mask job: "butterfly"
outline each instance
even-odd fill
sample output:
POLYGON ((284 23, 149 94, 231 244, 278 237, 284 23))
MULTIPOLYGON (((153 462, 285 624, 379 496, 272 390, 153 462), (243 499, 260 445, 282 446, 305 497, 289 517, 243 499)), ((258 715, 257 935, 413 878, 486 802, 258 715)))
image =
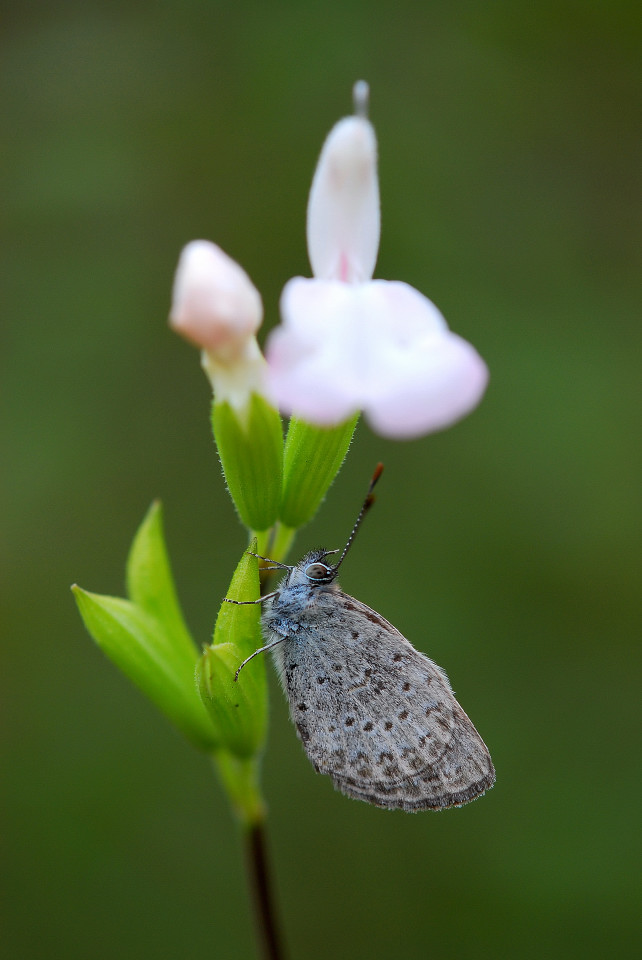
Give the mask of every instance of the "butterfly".
POLYGON ((374 473, 368 493, 346 545, 336 565, 325 561, 339 550, 312 550, 293 566, 271 561, 271 568, 287 571, 277 589, 259 600, 263 603, 262 626, 267 643, 239 666, 234 680, 255 655, 270 650, 289 705, 290 715, 306 753, 317 772, 330 776, 336 788, 346 795, 383 808, 415 811, 460 806, 482 795, 496 781, 494 768, 487 746, 455 698, 446 674, 378 613, 341 590, 335 578, 362 521, 374 501, 373 489, 384 468, 380 463, 374 473))

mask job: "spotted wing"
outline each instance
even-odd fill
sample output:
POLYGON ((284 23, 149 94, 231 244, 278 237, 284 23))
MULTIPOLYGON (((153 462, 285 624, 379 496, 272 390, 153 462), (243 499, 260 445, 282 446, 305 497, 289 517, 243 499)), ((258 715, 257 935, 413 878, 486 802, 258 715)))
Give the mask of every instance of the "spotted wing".
POLYGON ((318 772, 330 775, 339 791, 381 807, 409 810, 436 809, 462 805, 479 796, 494 784, 495 774, 490 755, 481 737, 454 697, 446 675, 438 666, 414 648, 393 625, 367 606, 340 592, 319 600, 313 624, 282 644, 279 666, 292 717, 305 750, 318 772))

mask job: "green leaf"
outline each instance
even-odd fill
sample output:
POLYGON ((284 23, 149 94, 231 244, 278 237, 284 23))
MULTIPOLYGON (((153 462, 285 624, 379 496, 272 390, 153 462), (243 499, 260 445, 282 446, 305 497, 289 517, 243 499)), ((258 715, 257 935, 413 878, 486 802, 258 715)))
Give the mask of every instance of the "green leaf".
POLYGON ((348 451, 359 415, 357 414, 340 426, 329 428, 316 427, 291 417, 285 445, 282 501, 280 509, 280 519, 286 527, 295 529, 312 519, 338 472, 348 451))
POLYGON ((74 585, 72 589, 85 625, 96 643, 112 661, 184 734, 197 747, 210 751, 218 746, 215 731, 196 689, 194 675, 197 657, 195 651, 177 647, 174 637, 165 632, 162 624, 128 600, 89 593, 74 585))
POLYGON ((277 410, 268 403, 265 398, 255 393, 250 398, 247 409, 241 414, 227 402, 214 402, 212 408, 212 426, 227 485, 242 522, 251 530, 264 531, 271 527, 278 518, 281 490, 283 462, 283 438, 281 420, 277 410))
POLYGON ((127 579, 128 593, 133 603, 162 624, 166 634, 172 638, 178 648, 187 652, 193 661, 198 654, 197 649, 186 625, 177 597, 164 538, 162 508, 160 502, 154 502, 151 506, 133 541, 127 564, 127 579))
MULTIPOLYGON (((260 623, 260 604, 237 605, 223 602, 218 616, 212 645, 205 650, 199 664, 197 675, 200 694, 215 727, 219 746, 238 758, 249 758, 260 750, 265 739, 267 723, 267 684, 264 657, 260 655, 244 668, 236 682, 234 676, 242 661, 263 645, 260 623)), ((232 579, 228 593, 228 598, 243 601, 256 600, 259 596, 258 560, 244 552, 232 579)))

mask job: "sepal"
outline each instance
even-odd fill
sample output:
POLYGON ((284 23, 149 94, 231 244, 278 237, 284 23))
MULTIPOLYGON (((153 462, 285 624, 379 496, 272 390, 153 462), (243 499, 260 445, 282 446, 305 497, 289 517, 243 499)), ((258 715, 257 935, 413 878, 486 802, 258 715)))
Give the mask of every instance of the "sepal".
POLYGON ((227 485, 242 522, 252 531, 265 531, 277 521, 281 492, 283 461, 283 438, 281 420, 277 410, 260 394, 252 393, 249 397, 245 409, 241 410, 226 401, 214 400, 212 408, 212 426, 227 485))
POLYGON ((281 522, 287 527, 295 529, 311 520, 339 471, 350 445, 359 416, 358 413, 338 426, 326 428, 314 426, 294 417, 290 421, 285 445, 284 460, 283 493, 280 512, 281 522))

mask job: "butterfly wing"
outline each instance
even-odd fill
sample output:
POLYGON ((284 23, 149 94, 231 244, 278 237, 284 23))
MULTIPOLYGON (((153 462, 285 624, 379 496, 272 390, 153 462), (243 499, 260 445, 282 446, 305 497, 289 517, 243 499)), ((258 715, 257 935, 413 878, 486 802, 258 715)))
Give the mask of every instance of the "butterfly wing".
POLYGON ((434 809, 458 806, 473 800, 494 784, 495 774, 489 752, 473 725, 456 700, 444 671, 411 645, 396 628, 369 607, 338 591, 316 600, 314 621, 309 626, 300 620, 297 631, 276 649, 279 671, 290 705, 290 713, 307 754, 318 772, 329 775, 341 793, 385 808, 411 810, 434 809))

